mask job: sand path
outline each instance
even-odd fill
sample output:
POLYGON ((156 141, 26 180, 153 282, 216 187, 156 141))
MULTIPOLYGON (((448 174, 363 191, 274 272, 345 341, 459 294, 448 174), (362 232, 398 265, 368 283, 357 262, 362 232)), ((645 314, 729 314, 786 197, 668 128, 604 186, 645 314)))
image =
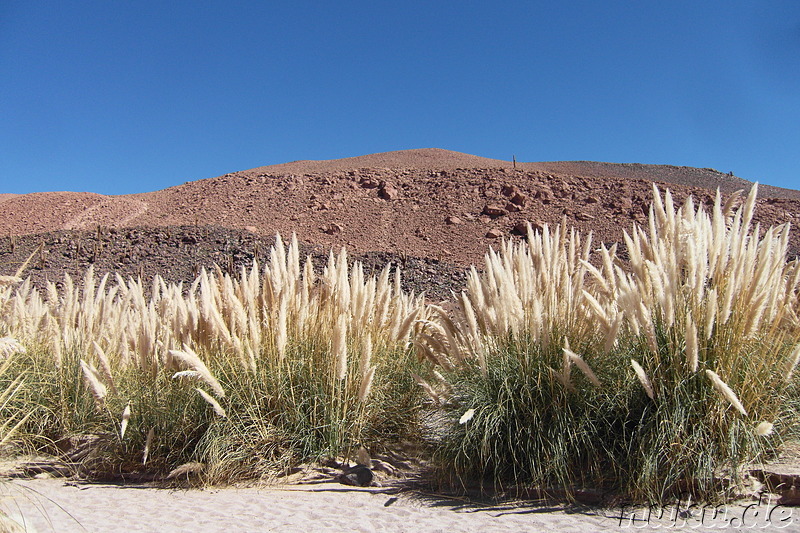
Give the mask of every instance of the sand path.
POLYGON ((68 230, 83 229, 91 229, 99 225, 114 227, 123 227, 134 219, 144 214, 148 209, 147 202, 121 197, 106 197, 99 202, 87 208, 77 215, 64 222, 62 229, 68 230))
MULTIPOLYGON (((800 531, 800 512, 767 504, 727 507, 725 517, 676 521, 666 516, 646 522, 620 521, 620 510, 554 507, 521 504, 489 507, 468 506, 457 500, 435 499, 412 493, 393 495, 381 489, 357 489, 334 484, 281 488, 234 488, 199 490, 172 490, 98 484, 66 483, 62 480, 49 479, 6 482, 2 504, 12 515, 25 517, 29 531, 86 532, 177 532, 181 531, 224 532, 294 532, 329 531, 352 532, 442 532, 557 531, 581 533, 641 529, 648 531, 671 529, 677 530, 722 529, 729 531, 800 531)), ((630 511, 622 513, 630 518, 630 511)))

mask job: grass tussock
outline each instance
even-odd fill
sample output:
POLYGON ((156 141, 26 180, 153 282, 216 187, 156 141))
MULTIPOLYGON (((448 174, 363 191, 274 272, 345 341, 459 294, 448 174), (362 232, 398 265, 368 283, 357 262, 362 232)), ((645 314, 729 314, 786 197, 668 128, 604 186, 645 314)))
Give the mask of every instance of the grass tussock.
POLYGON ((320 276, 309 258, 301 264, 296 238, 286 247, 279 236, 266 266, 240 270, 239 276, 203 271, 191 286, 169 285, 156 276, 148 293, 140 280, 103 277, 97 281, 90 267, 80 287, 67 276, 60 288, 51 283, 43 293, 18 279, 15 291, 6 291, 0 303, 2 329, 29 348, 14 364, 15 369, 28 375, 27 403, 36 408, 25 424, 30 445, 41 448, 77 435, 100 435, 104 444, 104 461, 94 467, 102 475, 147 471, 170 472, 182 464, 201 463, 203 479, 210 482, 275 475, 302 461, 373 446, 412 431, 419 391, 407 371, 416 364, 408 344, 417 319, 424 317, 421 298, 401 292, 398 274, 385 269, 378 277, 366 277, 359 262, 349 266, 345 251, 331 256, 320 276), (387 419, 386 411, 397 413, 387 419))
POLYGON ((718 194, 711 212, 689 200, 677 210, 668 191, 663 198, 656 188, 647 227, 636 227, 624 236, 629 262, 621 261, 616 246, 592 249, 590 239, 561 227, 528 233, 528 242, 504 242, 500 251, 487 253, 484 273, 472 270, 455 317, 440 312, 417 339, 418 348, 444 375, 447 383, 431 391, 450 413, 438 455, 444 476, 455 483, 477 480, 495 485, 527 483, 570 491, 586 486, 604 487, 656 503, 687 487, 700 497, 713 498, 736 484, 740 467, 747 461, 767 455, 796 421, 796 382, 791 378, 798 361, 800 266, 787 262, 788 225, 764 229, 752 224, 756 188, 738 208, 734 197, 725 204, 718 194), (456 423, 467 409, 474 414, 467 423, 456 423))

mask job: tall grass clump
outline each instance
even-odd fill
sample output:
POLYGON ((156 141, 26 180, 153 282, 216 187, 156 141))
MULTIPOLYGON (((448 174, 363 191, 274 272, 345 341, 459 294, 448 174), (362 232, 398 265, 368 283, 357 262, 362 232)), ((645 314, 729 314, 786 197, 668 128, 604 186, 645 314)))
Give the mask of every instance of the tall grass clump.
POLYGON ((416 361, 408 345, 417 320, 425 316, 421 298, 401 291, 399 273, 386 269, 378 276, 366 276, 358 261, 349 266, 346 253, 331 254, 320 275, 309 257, 302 263, 295 237, 287 247, 278 235, 266 266, 241 270, 238 276, 204 270, 190 286, 166 283, 157 275, 148 290, 139 280, 95 276, 90 267, 81 285, 66 276, 61 288, 50 282, 43 293, 24 281, 6 297, 0 318, 2 327, 31 347, 18 364, 32 375, 28 401, 39 408, 27 423, 31 433, 40 435, 40 446, 83 435, 98 435, 101 449, 96 469, 109 473, 171 470, 183 464, 192 466, 178 472, 199 473, 209 482, 279 474, 295 464, 376 444, 383 437, 412 431, 418 391, 406 369, 416 361))
POLYGON ((589 240, 560 228, 528 233, 528 242, 504 243, 499 253, 489 252, 483 275, 471 270, 459 310, 426 323, 417 348, 445 374, 429 388, 451 414, 440 443, 441 470, 459 482, 478 479, 496 484, 523 483, 570 492, 584 485, 606 487, 656 503, 683 489, 708 499, 723 494, 722 478, 736 483, 740 466, 769 452, 795 421, 796 386, 793 374, 798 358, 800 269, 796 261, 787 263, 788 225, 763 229, 752 223, 756 188, 738 208, 736 196, 723 203, 719 193, 711 212, 689 200, 677 210, 668 191, 663 199, 656 188, 647 227, 636 227, 624 236, 629 262, 622 261, 615 246, 592 251, 589 240), (470 419, 457 421, 467 411, 470 419))

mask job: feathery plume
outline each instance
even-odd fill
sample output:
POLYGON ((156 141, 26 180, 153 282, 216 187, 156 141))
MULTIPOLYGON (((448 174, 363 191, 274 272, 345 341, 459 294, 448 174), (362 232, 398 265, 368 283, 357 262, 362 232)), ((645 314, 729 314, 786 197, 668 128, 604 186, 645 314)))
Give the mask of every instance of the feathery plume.
POLYGON ((20 342, 13 338, 8 336, 6 337, 0 337, 0 358, 5 358, 10 356, 16 353, 26 353, 26 349, 20 342))
POLYGON ((592 384, 600 388, 601 384, 600 381, 582 357, 576 354, 570 350, 564 347, 563 352, 569 357, 570 361, 576 365, 592 383, 592 384))
POLYGON ((0 287, 8 286, 17 284, 23 282, 22 278, 18 277, 19 276, 0 275, 0 287))
POLYGON ((111 364, 106 354, 97 342, 92 342, 103 376, 111 388, 112 392, 116 393, 117 392, 111 370, 111 364))
POLYGON ((372 384, 374 376, 376 370, 376 366, 372 366, 362 377, 361 384, 359 390, 358 399, 359 403, 363 403, 366 399, 369 394, 372 384))
POLYGON ((194 370, 185 370, 174 373, 171 377, 171 379, 182 379, 186 378, 191 379, 201 379, 201 374, 194 370))
POLYGON ((101 381, 98 372, 92 365, 88 364, 82 359, 80 361, 80 365, 83 372, 85 382, 95 400, 98 410, 101 410, 104 404, 104 400, 107 394, 107 388, 101 381))
POLYGON ((574 387, 571 383, 569 379, 565 377, 562 373, 557 371, 552 368, 548 368, 551 374, 558 382, 562 384, 566 390, 573 392, 575 391, 574 387))
POLYGON ((359 372, 363 377, 367 371, 371 368, 371 360, 373 349, 372 337, 370 332, 367 332, 363 339, 361 357, 359 363, 359 372))
POLYGON ((332 353, 335 360, 335 376, 337 380, 341 381, 345 379, 347 375, 347 345, 346 341, 347 329, 347 322, 345 314, 340 314, 335 328, 332 349, 332 353))
POLYGON ((466 411, 462 415, 459 420, 459 424, 461 425, 465 424, 472 419, 475 413, 475 408, 471 408, 466 411))
POLYGON ((218 380, 214 377, 198 355, 185 344, 182 350, 169 350, 168 352, 171 357, 178 360, 198 373, 203 381, 210 386, 215 395, 221 398, 226 396, 224 390, 218 380))
POLYGON ((123 439, 130 419, 131 415, 130 403, 128 403, 125 408, 122 415, 121 419, 120 432, 120 438, 123 439))
POLYGON ((773 433, 774 426, 772 423, 765 421, 761 421, 756 427, 755 431, 756 435, 763 436, 767 436, 773 433))
POLYGON ((203 398, 212 408, 217 415, 223 418, 227 418, 226 412, 218 402, 210 395, 200 388, 196 388, 197 391, 203 398))
POLYGON ((180 476, 187 476, 200 473, 205 469, 205 464, 197 462, 190 462, 181 465, 169 472, 166 479, 174 479, 180 476))
POLYGON ((739 411, 742 415, 747 416, 747 413, 744 407, 741 403, 736 395, 728 385, 714 372, 707 369, 706 373, 715 389, 723 395, 733 407, 739 411))
POLYGON ((794 349, 790 355, 787 361, 787 367, 785 379, 787 382, 790 381, 797 365, 800 360, 800 343, 794 349))
POLYGON ((411 372, 412 377, 423 389, 433 401, 437 404, 441 404, 441 399, 439 395, 433 388, 430 384, 421 377, 415 373, 411 372))
POLYGON ((143 458, 142 463, 144 466, 147 462, 148 458, 151 448, 154 436, 154 428, 151 428, 147 435, 143 452, 143 458))
POLYGON ((631 363, 634 370, 639 380, 646 392, 648 396, 651 400, 654 400, 654 391, 651 382, 647 376, 644 370, 638 362, 632 359, 631 358, 631 363))

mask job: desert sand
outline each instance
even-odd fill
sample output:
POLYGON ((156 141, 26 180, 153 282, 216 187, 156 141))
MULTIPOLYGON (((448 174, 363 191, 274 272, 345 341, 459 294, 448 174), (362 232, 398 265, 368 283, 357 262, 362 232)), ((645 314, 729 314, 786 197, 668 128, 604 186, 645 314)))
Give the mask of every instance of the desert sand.
POLYGON ((410 492, 397 494, 381 489, 354 488, 332 483, 309 486, 180 490, 67 482, 55 479, 6 482, 2 505, 12 516, 22 517, 29 531, 113 533, 126 532, 309 532, 313 531, 362 532, 409 532, 484 533, 506 531, 558 531, 578 533, 626 530, 689 530, 722 529, 726 531, 800 531, 800 512, 795 508, 777 506, 770 502, 746 502, 715 508, 687 507, 686 502, 649 514, 644 510, 538 504, 534 502, 493 505, 468 504, 463 501, 410 492))
POLYGON ((364 489, 331 484, 312 487, 196 489, 186 490, 159 489, 87 484, 67 484, 62 480, 34 480, 17 482, 9 490, 17 495, 10 506, 6 497, 5 507, 20 514, 38 531, 80 532, 165 532, 182 531, 227 532, 284 531, 421 532, 530 531, 553 529, 569 532, 585 532, 606 529, 619 522, 600 511, 568 512, 562 508, 496 507, 491 508, 465 507, 462 501, 430 498, 405 494, 395 496, 376 489, 364 489))

